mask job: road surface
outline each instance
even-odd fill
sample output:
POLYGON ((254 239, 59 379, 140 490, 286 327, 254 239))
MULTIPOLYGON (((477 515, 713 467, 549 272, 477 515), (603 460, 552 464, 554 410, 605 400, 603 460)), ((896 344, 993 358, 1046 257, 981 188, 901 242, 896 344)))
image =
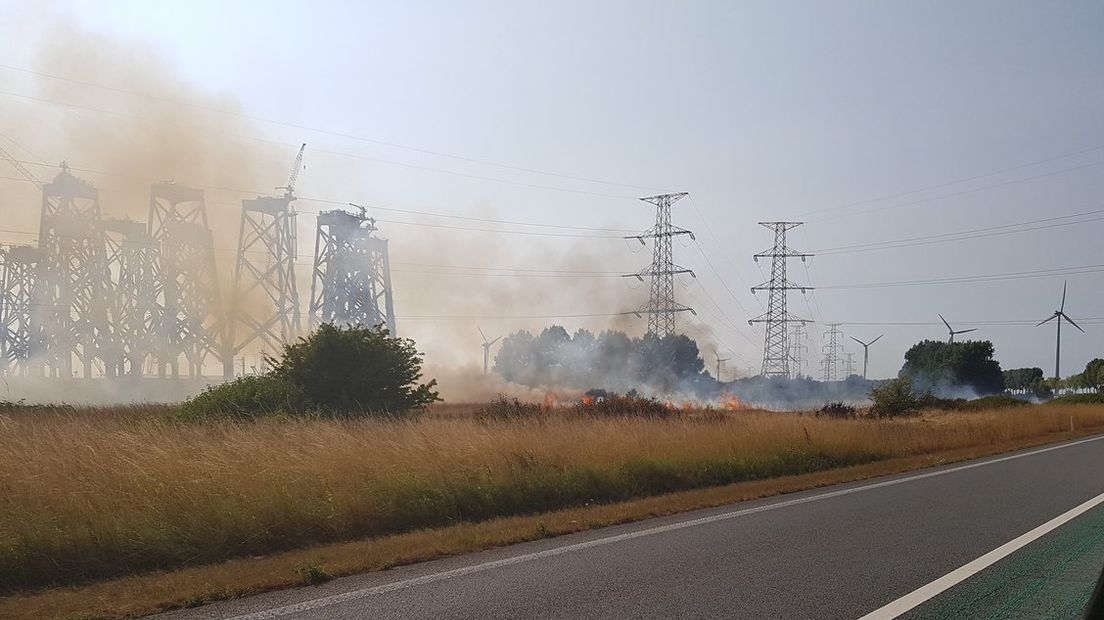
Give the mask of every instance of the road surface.
POLYGON ((354 619, 365 618, 858 618, 880 609, 881 616, 951 617, 989 613, 997 589, 998 617, 1065 617, 1081 607, 1104 555, 1092 551, 1104 549, 1104 507, 1086 502, 1104 502, 1104 436, 987 459, 596 530, 336 580, 319 586, 277 592, 162 615, 165 619, 236 618, 354 619), (1061 521, 996 563, 930 599, 887 611, 884 607, 978 559, 1050 521, 1061 521), (1049 575, 1061 581, 1071 565, 1079 566, 1076 587, 1037 587, 1041 565, 1056 567, 1049 575), (1088 505, 1073 519, 1071 508, 1088 505), (1037 598, 1052 597, 1040 609, 1037 598))

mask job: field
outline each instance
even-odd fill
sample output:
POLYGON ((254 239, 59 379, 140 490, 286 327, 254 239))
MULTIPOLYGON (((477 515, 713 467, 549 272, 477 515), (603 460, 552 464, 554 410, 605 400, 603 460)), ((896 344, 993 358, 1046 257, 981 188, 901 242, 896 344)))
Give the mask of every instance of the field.
POLYGON ((1104 405, 1043 405, 973 412, 934 412, 892 420, 830 419, 795 413, 688 411, 669 419, 566 416, 553 411, 537 417, 485 421, 472 416, 476 406, 441 405, 412 420, 272 419, 246 423, 184 424, 172 420, 166 407, 87 409, 10 407, 0 413, 0 593, 8 594, 272 554, 306 547, 513 516, 606 504, 686 490, 810 473, 895 459, 979 447, 1008 447, 1023 441, 1055 440, 1104 428, 1104 405))

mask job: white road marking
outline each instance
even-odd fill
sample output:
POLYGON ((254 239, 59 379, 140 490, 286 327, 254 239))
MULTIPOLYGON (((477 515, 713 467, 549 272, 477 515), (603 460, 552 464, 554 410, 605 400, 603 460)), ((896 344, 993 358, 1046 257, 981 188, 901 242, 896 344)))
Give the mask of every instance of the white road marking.
POLYGON ((941 593, 966 580, 1011 554, 1104 502, 1104 493, 1097 496, 993 550, 963 566, 880 608, 864 616, 859 620, 889 620, 900 616, 941 593))
MULTIPOLYGON (((769 511, 945 475, 1058 450, 1104 439, 1103 435, 1088 438, 1035 450, 880 482, 723 513, 569 545, 421 576, 373 587, 359 589, 344 593, 228 618, 228 620, 262 620, 311 611, 406 588, 428 584, 509 566, 611 544, 769 511)), ((891 616, 870 616, 882 618, 891 616)))

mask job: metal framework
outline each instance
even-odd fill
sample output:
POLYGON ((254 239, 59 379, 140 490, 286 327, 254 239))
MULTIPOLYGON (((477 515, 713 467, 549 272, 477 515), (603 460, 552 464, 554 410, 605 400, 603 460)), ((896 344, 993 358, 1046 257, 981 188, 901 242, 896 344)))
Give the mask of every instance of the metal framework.
POLYGON ((74 377, 74 361, 79 363, 83 377, 93 377, 93 368, 99 366, 102 374, 102 352, 109 346, 110 334, 106 303, 108 280, 105 244, 97 189, 71 175, 64 163, 61 171, 53 181, 43 186, 39 238, 41 253, 32 315, 33 331, 41 333, 43 338, 32 339, 30 356, 38 367, 34 373, 66 378, 74 377))
POLYGON ((787 291, 798 290, 803 293, 813 288, 794 284, 787 279, 787 259, 792 258, 799 258, 803 261, 813 255, 797 252, 786 246, 786 232, 798 226, 802 222, 758 222, 762 226, 774 231, 774 243, 771 249, 754 255, 753 259, 757 262, 761 258, 771 258, 770 280, 751 288, 752 294, 764 290, 768 292, 768 303, 766 313, 749 320, 749 324, 766 323, 766 328, 762 375, 769 377, 787 377, 791 375, 790 364, 792 353, 789 346, 787 325, 793 323, 804 323, 808 321, 790 315, 787 310, 787 291))
POLYGON ((318 216, 309 312, 310 325, 313 329, 322 323, 369 326, 384 325, 392 336, 396 331, 387 239, 374 237, 377 228, 374 220, 363 213, 355 214, 342 210, 323 211, 318 216))
POLYGON ((157 306, 157 265, 160 254, 156 241, 149 235, 146 223, 127 220, 105 220, 103 224, 106 249, 106 263, 111 293, 109 304, 111 336, 105 344, 103 355, 106 374, 110 376, 139 376, 144 374, 147 364, 152 363, 155 352, 155 338, 161 314, 157 306))
POLYGON ((844 364, 844 374, 845 378, 848 378, 855 374, 854 353, 852 352, 844 352, 845 359, 844 364))
POLYGON ((822 348, 824 356, 821 363, 823 373, 822 380, 826 382, 839 380, 838 376, 840 357, 843 347, 839 340, 843 333, 839 328, 841 323, 830 323, 826 325, 829 329, 825 333, 826 341, 822 348))
POLYGON ((294 198, 289 192, 282 197, 259 197, 242 201, 242 212, 234 280, 234 300, 231 312, 228 343, 233 343, 233 354, 237 354, 254 344, 259 344, 263 352, 275 353, 300 334, 300 312, 295 274, 296 242, 296 213, 290 206, 294 198))
POLYGON ((28 365, 32 340, 31 315, 39 254, 37 248, 26 246, 11 246, 0 249, 0 374, 27 375, 30 369, 28 365))
POLYGON ((188 376, 201 376, 209 358, 221 362, 223 375, 232 374, 232 356, 227 350, 224 331, 225 325, 211 232, 208 223, 204 191, 173 183, 160 183, 152 186, 149 206, 148 235, 160 248, 159 259, 155 265, 156 335, 155 352, 158 376, 179 376, 181 360, 186 364, 188 376))
POLYGON ((796 378, 802 376, 803 370, 808 361, 804 357, 808 351, 808 346, 806 345, 807 333, 805 324, 801 322, 790 324, 789 342, 788 343, 791 361, 791 377, 796 378))
POLYGON ((646 277, 650 278, 650 292, 648 304, 645 308, 636 312, 637 315, 648 314, 648 333, 660 338, 673 334, 675 329, 675 318, 677 313, 684 312, 696 313, 693 309, 677 302, 674 297, 674 276, 678 274, 689 274, 696 277, 691 270, 675 265, 673 261, 672 238, 678 235, 687 235, 694 239, 692 231, 673 226, 671 222, 671 205, 689 194, 681 192, 646 197, 639 199, 656 206, 656 224, 643 233, 626 237, 626 239, 638 239, 643 245, 648 237, 654 240, 652 262, 649 267, 635 274, 628 274, 624 277, 635 277, 642 281, 646 277))

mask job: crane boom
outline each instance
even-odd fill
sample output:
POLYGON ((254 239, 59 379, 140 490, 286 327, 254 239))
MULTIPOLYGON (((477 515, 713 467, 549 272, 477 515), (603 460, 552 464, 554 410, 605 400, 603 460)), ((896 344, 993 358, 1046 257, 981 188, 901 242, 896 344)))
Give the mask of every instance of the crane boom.
POLYGON ((0 147, 0 156, 12 166, 24 177, 38 188, 41 190, 44 184, 22 165, 17 159, 1 146, 0 147))
POLYGON ((278 188, 276 189, 283 189, 285 192, 285 197, 293 197, 294 187, 300 172, 302 165, 306 143, 302 143, 295 159, 295 161, 286 186, 278 188))

